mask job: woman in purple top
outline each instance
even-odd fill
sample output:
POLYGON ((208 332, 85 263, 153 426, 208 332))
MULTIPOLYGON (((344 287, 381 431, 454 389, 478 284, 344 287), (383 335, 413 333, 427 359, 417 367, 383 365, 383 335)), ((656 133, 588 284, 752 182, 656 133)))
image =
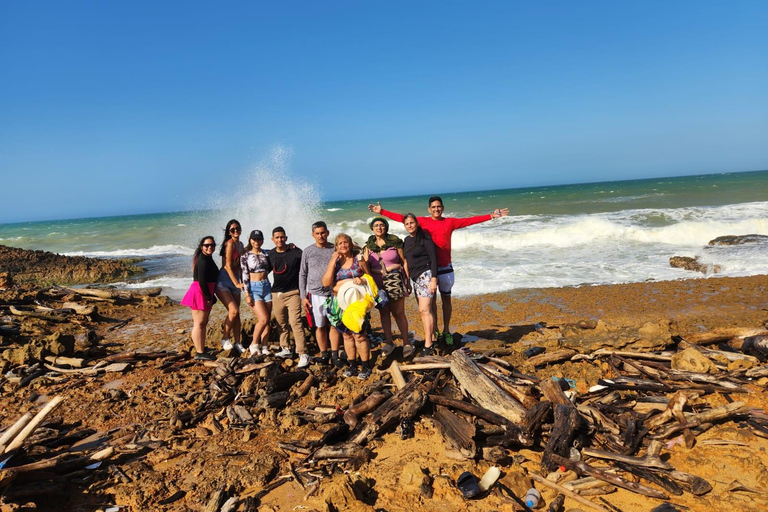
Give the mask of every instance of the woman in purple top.
POLYGON ((391 354, 394 349, 391 316, 394 316, 403 341, 403 357, 409 357, 413 352, 413 348, 409 341, 408 321, 405 312, 405 298, 410 292, 406 287, 410 285, 403 278, 403 270, 407 264, 403 252, 403 241, 396 236, 388 233, 389 227, 388 221, 382 217, 374 217, 369 224, 373 232, 367 241, 364 249, 362 258, 368 264, 373 278, 379 288, 385 290, 389 299, 386 305, 379 309, 382 328, 385 336, 385 343, 382 347, 382 352, 386 355, 391 354), (390 284, 388 289, 384 284, 384 277, 385 273, 390 284))
MULTIPOLYGON (((336 296, 343 285, 350 280, 358 286, 364 283, 363 274, 368 272, 366 261, 358 261, 353 248, 352 238, 342 232, 335 239, 335 251, 331 257, 327 268, 322 278, 322 286, 331 287, 333 295, 329 300, 336 301, 336 296)), ((349 366, 343 373, 346 378, 355 375, 360 379, 365 381, 371 374, 370 361, 370 343, 366 335, 361 332, 356 334, 340 324, 339 326, 333 325, 343 336, 345 350, 349 366), (362 367, 358 372, 357 355, 361 361, 362 367)))

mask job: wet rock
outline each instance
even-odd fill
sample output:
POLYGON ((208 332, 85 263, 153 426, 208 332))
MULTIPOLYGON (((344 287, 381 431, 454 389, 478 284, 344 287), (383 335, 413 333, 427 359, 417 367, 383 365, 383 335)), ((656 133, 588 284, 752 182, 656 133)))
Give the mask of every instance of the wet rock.
POLYGON ((563 340, 561 344, 562 348, 571 348, 581 352, 595 350, 599 348, 606 348, 632 350, 657 350, 665 348, 669 344, 671 336, 669 322, 662 321, 657 323, 648 322, 639 327, 631 326, 616 326, 607 324, 600 319, 595 329, 587 330, 571 327, 562 329, 563 340))
POLYGON ((750 234, 746 235, 731 235, 721 236, 709 241, 708 245, 713 246, 723 246, 738 245, 750 243, 768 243, 768 236, 757 234, 750 234))
POLYGON ((87 353, 90 349, 98 344, 98 336, 94 330, 88 330, 77 333, 74 337, 74 353, 87 353))
POLYGON ((714 363, 700 352, 694 348, 688 348, 673 355, 671 361, 671 369, 705 373, 713 372, 717 370, 714 363))
POLYGON ((718 273, 722 270, 720 265, 706 264, 700 262, 698 256, 694 257, 694 258, 682 256, 674 256, 669 259, 670 266, 674 268, 682 268, 686 270, 701 272, 705 274, 714 273, 718 273))

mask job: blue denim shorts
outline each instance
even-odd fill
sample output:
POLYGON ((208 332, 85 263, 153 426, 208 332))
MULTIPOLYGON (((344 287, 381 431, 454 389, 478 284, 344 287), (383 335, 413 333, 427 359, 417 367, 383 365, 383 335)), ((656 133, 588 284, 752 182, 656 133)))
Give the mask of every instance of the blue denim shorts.
POLYGON ((241 289, 237 287, 236 283, 233 283, 226 269, 222 268, 219 274, 216 285, 216 289, 223 291, 228 291, 233 294, 241 292, 241 289))
POLYGON ((249 285, 249 292, 254 301, 272 302, 271 283, 266 279, 260 281, 251 281, 249 285))

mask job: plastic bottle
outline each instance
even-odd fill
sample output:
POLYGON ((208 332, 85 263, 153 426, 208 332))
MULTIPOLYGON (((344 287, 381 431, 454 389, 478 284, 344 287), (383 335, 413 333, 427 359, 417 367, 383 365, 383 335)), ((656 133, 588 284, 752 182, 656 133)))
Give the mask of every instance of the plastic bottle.
POLYGON ((529 508, 536 508, 541 500, 541 495, 539 491, 534 488, 530 488, 527 492, 523 499, 523 500, 529 508))

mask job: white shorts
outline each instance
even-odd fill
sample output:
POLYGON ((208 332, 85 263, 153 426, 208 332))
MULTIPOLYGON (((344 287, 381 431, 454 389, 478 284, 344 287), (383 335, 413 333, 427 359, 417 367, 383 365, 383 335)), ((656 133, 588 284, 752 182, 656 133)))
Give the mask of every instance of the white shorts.
POLYGON ((449 265, 445 267, 438 267, 437 277, 438 285, 438 289, 441 295, 450 295, 453 286, 455 281, 455 275, 453 270, 452 265, 449 265))
POLYGON ((326 313, 326 309, 325 304, 328 296, 326 296, 315 294, 310 294, 311 309, 313 322, 316 328, 324 327, 329 325, 328 319, 326 313))

